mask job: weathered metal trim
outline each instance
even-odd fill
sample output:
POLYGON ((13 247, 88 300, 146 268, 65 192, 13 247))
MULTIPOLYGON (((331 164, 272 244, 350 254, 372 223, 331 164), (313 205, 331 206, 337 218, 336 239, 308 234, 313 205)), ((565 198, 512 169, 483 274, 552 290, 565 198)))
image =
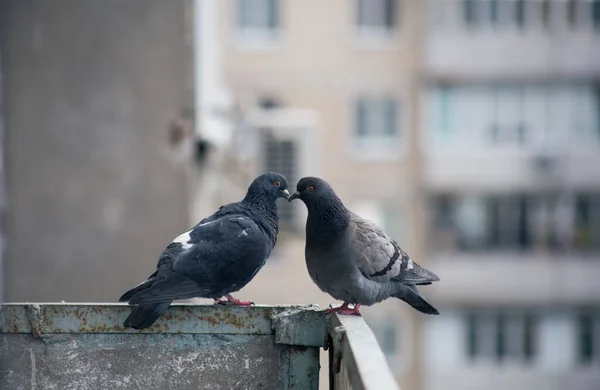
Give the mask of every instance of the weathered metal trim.
MULTIPOLYGON (((290 310, 297 314, 308 310, 308 317, 315 316, 315 305, 271 306, 258 305, 246 307, 186 304, 175 304, 150 327, 141 331, 122 327, 123 322, 132 309, 128 304, 114 303, 12 303, 0 305, 0 333, 30 333, 37 337, 47 334, 92 333, 169 333, 274 335, 278 329, 271 324, 278 315, 290 310)), ((301 336, 298 342, 314 343, 301 328, 297 334, 301 336)), ((286 337, 282 336, 282 344, 286 340, 294 341, 289 331, 285 331, 286 337)), ((311 322, 311 329, 318 326, 311 322)), ((293 328, 292 324, 288 326, 288 330, 293 328)))
POLYGON ((352 390, 400 390, 394 377, 374 335, 362 317, 335 314, 328 317, 328 331, 332 344, 332 360, 329 374, 334 377, 339 373, 342 365, 344 365, 352 390))
POLYGON ((294 309, 288 309, 274 316, 272 325, 274 330, 276 344, 283 344, 300 346, 323 347, 326 345, 326 324, 324 310, 322 312, 316 304, 311 307, 305 307, 294 309))
POLYGON ((289 360, 289 389, 316 390, 319 388, 319 372, 320 368, 319 357, 319 348, 314 347, 294 346, 290 346, 289 351, 290 355, 289 360))

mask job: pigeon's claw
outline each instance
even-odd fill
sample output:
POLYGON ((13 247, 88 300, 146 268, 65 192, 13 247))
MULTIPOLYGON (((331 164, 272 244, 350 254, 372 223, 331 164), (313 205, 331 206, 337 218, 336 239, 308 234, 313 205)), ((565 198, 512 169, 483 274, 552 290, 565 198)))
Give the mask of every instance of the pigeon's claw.
POLYGON ((324 313, 329 314, 336 312, 347 315, 355 315, 360 316, 360 304, 355 304, 353 308, 351 310, 348 306, 348 302, 344 302, 344 304, 338 307, 327 309, 324 313))
POLYGON ((231 295, 232 294, 229 294, 225 296, 227 300, 221 301, 223 300, 215 300, 215 304, 222 304, 226 305, 229 304, 243 306, 249 306, 254 305, 254 301, 243 301, 239 300, 231 295))

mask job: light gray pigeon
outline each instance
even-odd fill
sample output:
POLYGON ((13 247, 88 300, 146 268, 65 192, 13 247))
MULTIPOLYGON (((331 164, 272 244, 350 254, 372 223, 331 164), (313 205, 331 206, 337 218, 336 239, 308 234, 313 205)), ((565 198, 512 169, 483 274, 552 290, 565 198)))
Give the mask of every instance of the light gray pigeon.
POLYGON ((306 233, 305 259, 309 275, 321 290, 344 302, 340 307, 329 309, 327 313, 337 311, 345 314, 360 315, 360 305, 370 306, 391 297, 401 299, 420 312, 427 314, 440 314, 437 310, 427 302, 415 285, 427 285, 439 280, 438 276, 417 264, 389 237, 374 223, 364 219, 347 209, 327 181, 314 177, 304 177, 297 183, 297 191, 289 197, 289 201, 300 199, 304 202, 308 210, 306 233), (351 303, 355 306, 351 309, 347 306, 351 303))

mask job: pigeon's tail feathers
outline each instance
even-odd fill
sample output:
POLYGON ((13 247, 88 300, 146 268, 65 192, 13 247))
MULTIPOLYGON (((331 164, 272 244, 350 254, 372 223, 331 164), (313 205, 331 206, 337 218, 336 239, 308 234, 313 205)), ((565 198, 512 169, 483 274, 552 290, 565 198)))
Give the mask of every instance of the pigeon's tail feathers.
POLYGON ((149 288, 141 290, 129 299, 129 303, 133 305, 154 304, 181 299, 186 299, 198 297, 206 297, 207 294, 210 295, 210 291, 201 287, 193 280, 181 275, 177 275, 157 281, 149 288))
POLYGON ((146 290, 152 286, 154 281, 154 277, 150 277, 150 278, 142 283, 126 292, 119 298, 119 302, 126 302, 130 300, 132 296, 142 291, 146 290))
POLYGON ((132 296, 151 287, 156 280, 157 272, 155 272, 143 282, 131 289, 126 292, 119 298, 119 302, 126 302, 130 300, 132 296))
POLYGON ((394 296, 404 301, 417 310, 425 314, 433 315, 437 315, 439 314, 438 310, 433 307, 420 293, 415 285, 409 284, 404 285, 399 289, 400 291, 396 294, 394 296))
POLYGON ((440 280, 438 276, 410 259, 407 260, 407 265, 403 272, 400 273, 396 279, 401 282, 409 284, 422 285, 427 285, 440 280))
POLYGON ((156 304, 144 304, 136 306, 124 322, 123 326, 137 329, 142 329, 150 327, 169 307, 172 301, 168 301, 156 304))

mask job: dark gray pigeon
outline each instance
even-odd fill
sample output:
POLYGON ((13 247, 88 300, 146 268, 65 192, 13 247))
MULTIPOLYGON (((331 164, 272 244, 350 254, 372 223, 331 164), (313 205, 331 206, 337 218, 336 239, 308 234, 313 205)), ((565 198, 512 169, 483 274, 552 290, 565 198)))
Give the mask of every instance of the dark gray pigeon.
POLYGON ((218 211, 203 220, 189 231, 180 235, 167 246, 159 259, 156 271, 144 282, 123 294, 119 301, 127 301, 136 307, 124 322, 124 326, 141 329, 151 326, 170 305, 175 300, 199 297, 215 299, 215 303, 227 303, 250 306, 252 302, 238 300, 229 294, 241 289, 255 276, 265 263, 275 244, 278 231, 278 214, 276 204, 278 198, 289 196, 286 177, 277 173, 265 173, 254 180, 250 186, 244 199, 240 202, 221 206, 218 211), (219 299, 224 296, 228 299, 225 302, 219 299))
POLYGON ((297 192, 289 197, 289 201, 300 198, 309 210, 306 226, 306 237, 305 258, 309 275, 321 290, 329 294, 335 299, 344 301, 342 306, 327 310, 327 313, 338 311, 344 314, 360 315, 360 304, 369 306, 391 297, 401 299, 420 312, 438 315, 438 311, 427 302, 417 289, 416 285, 427 285, 439 280, 437 276, 416 263, 389 237, 374 223, 364 219, 347 209, 327 181, 314 177, 304 177, 297 183, 297 192), (355 305, 351 310, 347 305, 351 303, 355 305))

